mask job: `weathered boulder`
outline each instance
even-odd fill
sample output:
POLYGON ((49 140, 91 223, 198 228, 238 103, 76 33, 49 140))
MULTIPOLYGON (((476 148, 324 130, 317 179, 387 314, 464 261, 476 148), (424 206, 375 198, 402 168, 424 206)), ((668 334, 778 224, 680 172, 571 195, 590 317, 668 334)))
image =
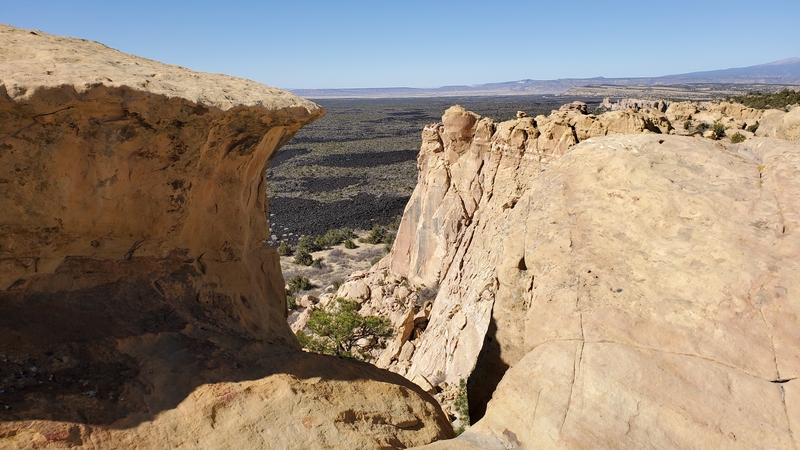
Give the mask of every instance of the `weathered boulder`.
POLYGON ((284 284, 276 251, 263 243, 268 233, 265 169, 279 147, 301 127, 325 114, 319 106, 277 89, 223 75, 203 74, 121 53, 94 42, 60 37, 0 25, 0 322, 0 440, 3 448, 84 446, 94 448, 354 448, 416 445, 453 435, 446 418, 430 396, 402 377, 358 363, 302 353, 287 323, 284 284))
POLYGON ((765 111, 759 119, 759 126, 756 132, 756 136, 771 137, 797 141, 800 140, 800 107, 796 107, 788 112, 773 109, 765 111))
POLYGON ((762 111, 757 109, 748 107, 740 103, 725 101, 720 102, 714 102, 704 105, 708 113, 713 114, 718 114, 720 118, 731 118, 737 120, 746 120, 757 119, 761 116, 762 111))
POLYGON ((694 114, 698 112, 697 106, 692 102, 676 102, 670 104, 666 110, 665 114, 671 122, 678 123, 693 119, 694 114))
POLYGON ((562 105, 558 111, 574 111, 583 114, 587 114, 587 107, 586 103, 579 101, 574 101, 567 104, 562 105))
POLYGON ((354 300, 360 304, 369 299, 370 297, 370 288, 363 280, 355 280, 344 283, 340 288, 341 296, 347 299, 354 300))
POLYGON ((310 320, 311 316, 315 309, 312 307, 300 307, 290 313, 287 318, 288 323, 293 334, 300 331, 304 331, 307 327, 308 321, 310 320))
POLYGON ((403 345, 401 349, 400 353, 397 358, 401 361, 406 361, 410 359, 415 349, 414 345, 411 341, 406 341, 403 345))

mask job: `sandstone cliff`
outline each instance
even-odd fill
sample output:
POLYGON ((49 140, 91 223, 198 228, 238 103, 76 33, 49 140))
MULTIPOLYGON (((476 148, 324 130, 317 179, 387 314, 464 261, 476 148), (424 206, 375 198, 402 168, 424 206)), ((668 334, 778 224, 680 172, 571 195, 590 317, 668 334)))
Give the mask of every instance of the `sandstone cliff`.
POLYGON ((793 112, 756 112, 721 104, 701 108, 672 106, 666 112, 621 110, 593 117, 573 108, 534 118, 524 117, 498 124, 455 106, 446 112, 441 123, 425 128, 419 159, 419 183, 407 207, 392 252, 368 273, 357 274, 338 291, 345 295, 358 283, 364 308, 390 315, 401 332, 378 361, 428 389, 450 395, 460 379, 467 379, 472 419, 484 418, 456 440, 433 444, 432 448, 584 448, 598 446, 608 448, 794 448, 800 419, 800 399, 794 379, 800 371, 798 314, 800 310, 800 196, 800 144, 778 139, 749 139, 742 144, 666 134, 678 132, 668 116, 681 121, 705 114, 727 122, 757 120, 777 124, 761 134, 791 138, 793 112))
POLYGON ((275 152, 301 127, 325 114, 319 106, 277 89, 223 75, 203 74, 118 52, 99 44, 0 25, 0 369, 0 448, 84 446, 94 448, 360 448, 417 445, 453 435, 438 405, 418 387, 393 374, 362 364, 302 353, 287 324, 284 285, 276 252, 262 242, 268 235, 265 169, 275 152))

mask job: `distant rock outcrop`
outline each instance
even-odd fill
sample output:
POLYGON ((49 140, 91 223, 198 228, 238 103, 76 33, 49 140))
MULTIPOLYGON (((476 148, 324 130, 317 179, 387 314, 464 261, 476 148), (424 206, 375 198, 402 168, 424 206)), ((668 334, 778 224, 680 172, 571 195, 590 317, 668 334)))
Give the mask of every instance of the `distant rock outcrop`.
POLYGON ((776 124, 762 134, 790 138, 795 112, 757 112, 731 104, 680 106, 674 103, 666 110, 620 110, 594 117, 574 109, 497 123, 458 107, 448 109, 441 124, 425 127, 419 159, 419 183, 406 209, 391 254, 359 278, 372 287, 371 311, 386 311, 401 332, 378 362, 451 400, 460 380, 467 380, 471 419, 483 418, 458 439, 431 444, 431 448, 645 448, 665 444, 679 448, 793 448, 800 425, 800 394, 793 380, 800 375, 800 234, 800 144, 780 139, 749 139, 741 144, 671 135, 687 131, 668 120, 712 119, 742 127, 751 121, 776 124), (403 300, 398 292, 404 285, 409 293, 403 300))
POLYGON ((396 375, 360 363, 301 352, 287 324, 284 285, 277 252, 262 242, 268 235, 265 169, 275 152, 302 126, 324 115, 321 107, 277 89, 223 75, 203 74, 118 52, 99 44, 0 25, 0 319, 0 448, 90 447, 97 448, 355 448, 419 445, 453 434, 438 405, 418 387, 396 375))
POLYGON ((665 112, 668 107, 671 103, 670 101, 662 100, 648 100, 642 99, 624 98, 612 103, 611 98, 604 98, 603 102, 599 106, 607 110, 634 109, 634 110, 645 109, 650 109, 665 112))
POLYGON ((800 141, 800 106, 788 112, 773 109, 765 111, 758 119, 759 126, 755 133, 756 136, 763 137, 773 137, 790 140, 800 141))

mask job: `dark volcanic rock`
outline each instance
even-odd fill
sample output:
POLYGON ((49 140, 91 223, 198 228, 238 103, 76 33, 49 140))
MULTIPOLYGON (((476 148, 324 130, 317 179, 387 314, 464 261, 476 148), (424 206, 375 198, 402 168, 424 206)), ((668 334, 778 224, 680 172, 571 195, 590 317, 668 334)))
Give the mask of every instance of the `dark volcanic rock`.
POLYGON ((282 240, 293 243, 302 235, 320 235, 333 228, 348 227, 354 229, 370 229, 375 223, 385 224, 402 214, 409 197, 374 196, 367 194, 359 194, 353 198, 328 202, 290 197, 278 197, 270 199, 270 222, 272 229, 272 235, 276 237, 272 243, 282 240))

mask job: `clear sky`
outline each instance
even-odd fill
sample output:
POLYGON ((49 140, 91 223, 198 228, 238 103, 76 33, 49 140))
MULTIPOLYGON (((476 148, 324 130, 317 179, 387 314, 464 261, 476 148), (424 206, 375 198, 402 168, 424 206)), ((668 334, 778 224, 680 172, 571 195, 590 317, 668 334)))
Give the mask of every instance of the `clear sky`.
POLYGON ((800 0, 739 0, 503 1, 332 0, 192 1, 81 1, 6 0, 0 8, 0 22, 24 28, 99 41, 118 50, 201 71, 227 73, 283 88, 426 87, 533 79, 652 76, 754 65, 800 55, 800 0))

